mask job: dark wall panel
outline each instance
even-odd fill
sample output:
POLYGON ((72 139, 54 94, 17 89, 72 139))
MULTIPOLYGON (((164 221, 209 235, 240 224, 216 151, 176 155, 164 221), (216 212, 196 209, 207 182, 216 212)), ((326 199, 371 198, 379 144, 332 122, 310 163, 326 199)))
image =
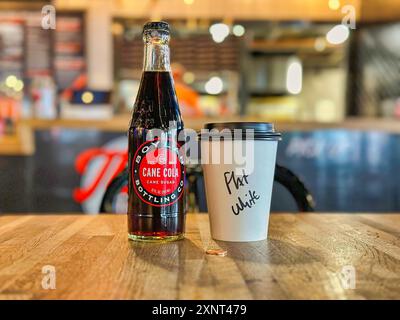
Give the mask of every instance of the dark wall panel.
POLYGON ((0 212, 77 212, 81 211, 80 205, 74 202, 72 198, 73 189, 79 186, 80 178, 74 168, 75 159, 79 153, 89 148, 100 147, 105 143, 121 134, 84 130, 69 130, 56 129, 49 131, 37 131, 35 135, 36 143, 36 153, 30 157, 0 157, 0 212))

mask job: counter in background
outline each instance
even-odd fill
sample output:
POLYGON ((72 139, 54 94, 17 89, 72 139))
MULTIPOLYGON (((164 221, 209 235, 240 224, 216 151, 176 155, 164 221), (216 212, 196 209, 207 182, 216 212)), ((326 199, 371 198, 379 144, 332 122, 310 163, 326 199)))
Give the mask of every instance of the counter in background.
MULTIPOLYGON (((190 118, 184 119, 185 128, 191 128, 198 130, 202 128, 206 122, 227 122, 231 121, 260 122, 275 122, 277 131, 304 131, 326 129, 339 129, 337 128, 352 130, 375 131, 380 131, 396 133, 400 133, 400 120, 377 118, 349 118, 342 122, 332 122, 328 123, 316 122, 276 122, 272 119, 254 116, 227 116, 223 118, 190 118)), ((104 131, 126 132, 129 125, 130 115, 118 115, 109 120, 83 120, 67 119, 47 120, 35 119, 23 120, 21 124, 33 129, 50 129, 54 127, 85 129, 94 129, 104 131)))
MULTIPOLYGON (((108 132, 126 132, 128 128, 130 119, 130 115, 118 115, 109 120, 87 120, 65 119, 45 120, 47 119, 28 119, 20 121, 17 127, 17 135, 10 137, 0 137, 0 155, 32 155, 35 151, 35 142, 33 130, 50 130, 56 128, 87 130, 94 130, 108 132)), ((370 131, 378 131, 394 133, 400 133, 400 122, 392 119, 362 118, 349 118, 342 122, 331 123, 311 122, 276 122, 271 119, 252 116, 230 116, 222 118, 192 118, 184 119, 185 127, 199 130, 203 127, 205 123, 212 122, 244 121, 247 122, 274 122, 276 126, 276 130, 281 132, 296 131, 312 131, 328 129, 340 129, 370 131)))

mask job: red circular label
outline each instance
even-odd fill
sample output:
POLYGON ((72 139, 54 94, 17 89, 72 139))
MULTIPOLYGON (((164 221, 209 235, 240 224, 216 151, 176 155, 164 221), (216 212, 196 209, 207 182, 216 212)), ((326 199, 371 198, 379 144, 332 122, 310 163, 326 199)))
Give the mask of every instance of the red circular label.
POLYGON ((145 157, 141 162, 139 168, 139 174, 141 185, 149 192, 155 195, 164 196, 172 193, 177 189, 181 179, 181 175, 179 159, 176 153, 167 148, 159 148, 148 152, 145 157))
POLYGON ((171 205, 177 201, 183 193, 184 185, 184 173, 183 156, 180 155, 178 147, 168 141, 163 144, 158 140, 153 141, 147 141, 138 148, 132 160, 132 167, 133 185, 135 192, 141 200, 148 204, 155 206, 166 206, 171 205))

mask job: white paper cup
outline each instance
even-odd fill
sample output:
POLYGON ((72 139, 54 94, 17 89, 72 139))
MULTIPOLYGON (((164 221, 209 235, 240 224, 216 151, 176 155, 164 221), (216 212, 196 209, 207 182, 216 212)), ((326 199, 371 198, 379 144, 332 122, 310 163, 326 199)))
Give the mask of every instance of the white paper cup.
POLYGON ((234 136, 230 139, 214 139, 216 134, 201 134, 202 165, 205 181, 205 186, 212 238, 216 240, 239 242, 261 241, 267 238, 270 207, 278 141, 280 140, 280 134, 275 132, 272 124, 266 123, 219 123, 206 125, 207 129, 217 128, 242 129, 254 129, 254 136, 250 138, 243 135, 234 136), (244 156, 247 164, 238 163, 233 155, 237 154, 239 150, 244 156), (219 164, 217 157, 218 153, 220 157, 219 164), (247 147, 247 154, 243 153, 247 147))

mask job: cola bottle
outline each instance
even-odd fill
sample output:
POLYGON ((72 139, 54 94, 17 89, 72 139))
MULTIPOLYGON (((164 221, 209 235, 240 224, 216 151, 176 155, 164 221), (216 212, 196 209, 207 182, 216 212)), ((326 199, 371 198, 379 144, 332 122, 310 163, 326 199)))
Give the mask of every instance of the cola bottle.
POLYGON ((128 230, 130 239, 142 241, 171 241, 183 238, 185 218, 185 177, 184 158, 180 143, 178 140, 184 127, 180 112, 170 67, 169 48, 170 30, 167 22, 149 22, 144 25, 143 33, 144 49, 144 66, 140 85, 134 106, 128 134, 129 138, 129 169, 128 230))

